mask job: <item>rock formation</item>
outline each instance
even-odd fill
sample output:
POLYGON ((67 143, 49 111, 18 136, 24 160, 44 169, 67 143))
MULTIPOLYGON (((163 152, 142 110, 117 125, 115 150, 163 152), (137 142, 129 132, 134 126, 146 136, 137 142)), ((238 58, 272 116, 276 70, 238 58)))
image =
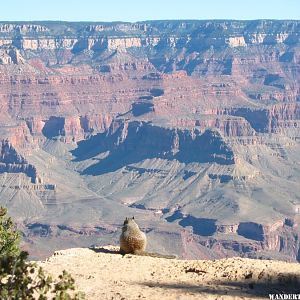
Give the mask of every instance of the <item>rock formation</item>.
POLYGON ((108 246, 104 247, 96 247, 91 249, 77 248, 57 251, 45 261, 38 263, 51 274, 56 276, 64 269, 71 273, 75 280, 78 290, 85 292, 87 300, 106 299, 177 299, 242 299, 246 298, 257 299, 269 297, 269 294, 297 294, 299 290, 300 265, 276 261, 247 259, 243 258, 231 258, 211 261, 203 260, 184 260, 157 258, 133 255, 126 255, 122 258, 116 247, 108 246))
POLYGON ((299 201, 300 79, 300 21, 257 20, 253 21, 152 21, 132 23, 0 22, 0 136, 1 142, 0 175, 0 203, 9 207, 24 234, 24 246, 32 248, 34 257, 44 256, 55 248, 69 245, 88 246, 101 237, 103 244, 116 240, 124 216, 135 215, 142 220, 143 229, 153 236, 150 250, 173 249, 184 258, 217 258, 234 255, 299 260, 299 201))

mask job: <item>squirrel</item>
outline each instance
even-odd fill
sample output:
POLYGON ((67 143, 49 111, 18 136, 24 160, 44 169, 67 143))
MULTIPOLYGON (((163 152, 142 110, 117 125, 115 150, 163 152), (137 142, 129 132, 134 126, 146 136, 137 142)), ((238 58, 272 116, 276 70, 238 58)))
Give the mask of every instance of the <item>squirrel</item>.
POLYGON ((173 259, 178 257, 171 255, 162 255, 162 254, 146 252, 147 238, 144 232, 142 232, 137 224, 134 219, 134 217, 130 218, 126 217, 122 229, 122 233, 120 237, 120 253, 124 255, 127 254, 133 254, 143 256, 148 256, 152 257, 161 258, 173 259))

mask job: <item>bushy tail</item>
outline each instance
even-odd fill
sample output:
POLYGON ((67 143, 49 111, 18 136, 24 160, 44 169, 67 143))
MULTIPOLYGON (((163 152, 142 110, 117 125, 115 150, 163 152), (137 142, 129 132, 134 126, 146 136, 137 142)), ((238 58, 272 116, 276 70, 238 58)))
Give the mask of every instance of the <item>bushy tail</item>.
POLYGON ((138 251, 137 251, 133 254, 141 256, 145 256, 157 258, 174 259, 175 259, 178 257, 174 255, 166 255, 152 252, 138 251))

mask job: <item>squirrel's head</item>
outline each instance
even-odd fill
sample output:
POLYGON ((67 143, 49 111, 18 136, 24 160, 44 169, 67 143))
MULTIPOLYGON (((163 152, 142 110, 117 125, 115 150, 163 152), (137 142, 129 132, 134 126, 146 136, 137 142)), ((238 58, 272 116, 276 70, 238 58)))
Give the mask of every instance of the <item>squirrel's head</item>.
POLYGON ((122 225, 125 225, 130 224, 128 223, 133 221, 134 223, 134 215, 132 218, 128 218, 126 217, 125 221, 124 219, 124 224, 122 225))
POLYGON ((138 227, 137 223, 135 221, 134 217, 130 218, 125 217, 127 218, 125 219, 123 224, 123 228, 127 228, 125 227, 130 226, 138 227))

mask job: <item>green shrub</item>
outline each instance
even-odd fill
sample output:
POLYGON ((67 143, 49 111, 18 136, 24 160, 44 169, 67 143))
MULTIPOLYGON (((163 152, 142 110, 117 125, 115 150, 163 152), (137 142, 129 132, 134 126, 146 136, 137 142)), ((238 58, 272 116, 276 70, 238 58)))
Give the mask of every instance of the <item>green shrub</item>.
POLYGON ((50 299, 57 300, 75 300, 84 299, 84 295, 81 293, 75 293, 74 279, 65 270, 58 278, 58 280, 54 280, 50 275, 46 275, 43 269, 35 264, 27 261, 28 253, 20 250, 19 241, 20 239, 19 234, 10 218, 6 216, 6 209, 0 208, 0 299, 13 300, 31 300, 35 299, 44 300, 50 299))
POLYGON ((19 248, 20 237, 19 232, 16 230, 11 218, 6 216, 7 210, 4 208, 0 207, 0 257, 5 256, 18 256, 20 253, 20 246, 19 248))

